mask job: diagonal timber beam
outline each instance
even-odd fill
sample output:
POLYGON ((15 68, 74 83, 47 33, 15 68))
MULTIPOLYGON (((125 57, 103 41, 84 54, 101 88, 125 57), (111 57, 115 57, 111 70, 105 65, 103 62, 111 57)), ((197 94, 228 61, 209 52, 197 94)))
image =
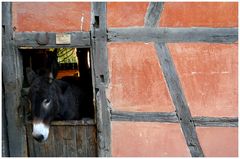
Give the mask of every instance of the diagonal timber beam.
POLYGON ((195 157, 203 157, 204 155, 198 139, 193 120, 183 91, 176 70, 171 56, 166 44, 158 42, 159 43, 155 43, 155 47, 157 51, 158 58, 160 62, 167 85, 174 104, 176 109, 176 111, 182 130, 188 147, 192 156, 195 157))
POLYGON ((147 27, 156 27, 156 26, 158 23, 160 19, 161 14, 163 9, 163 6, 164 2, 150 2, 145 16, 144 22, 144 26, 147 27))

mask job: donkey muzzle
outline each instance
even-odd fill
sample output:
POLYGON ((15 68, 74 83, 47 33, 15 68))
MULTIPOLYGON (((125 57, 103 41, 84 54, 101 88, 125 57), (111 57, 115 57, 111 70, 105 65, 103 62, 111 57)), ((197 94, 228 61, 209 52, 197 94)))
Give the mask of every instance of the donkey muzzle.
POLYGON ((32 136, 39 142, 46 141, 48 137, 49 133, 49 126, 43 123, 44 122, 40 122, 34 123, 33 121, 33 129, 32 136))

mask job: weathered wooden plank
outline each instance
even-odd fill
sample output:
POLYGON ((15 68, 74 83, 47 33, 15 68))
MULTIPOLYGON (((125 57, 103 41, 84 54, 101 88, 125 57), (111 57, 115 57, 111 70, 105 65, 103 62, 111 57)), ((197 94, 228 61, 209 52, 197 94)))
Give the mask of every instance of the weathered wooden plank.
POLYGON ((111 114, 111 120, 114 121, 125 121, 148 122, 163 122, 178 123, 178 119, 176 113, 174 112, 126 112, 112 111, 111 114))
POLYGON ((107 33, 106 22, 106 2, 92 2, 91 9, 91 35, 93 63, 93 69, 95 80, 93 83, 95 84, 94 87, 96 95, 96 118, 97 124, 98 156, 102 157, 106 157, 111 156, 110 137, 110 113, 108 107, 105 90, 107 86, 109 81, 108 60, 107 47, 106 49, 107 40, 107 36, 106 31, 107 33))
POLYGON ((97 2, 93 2, 92 5, 92 23, 91 32, 93 56, 93 60, 95 76, 97 85, 102 84, 103 84, 107 85, 109 81, 108 82, 109 77, 108 64, 108 57, 106 45, 107 43, 107 37, 106 18, 106 5, 105 3, 97 2))
POLYGON ((28 151, 28 156, 36 156, 35 149, 33 144, 33 140, 34 140, 32 136, 32 125, 30 124, 26 124, 27 141, 28 151))
MULTIPOLYGON (((78 120, 73 120, 57 121, 53 121, 51 122, 51 126, 62 126, 60 125, 67 126, 74 126, 89 125, 95 125, 95 121, 92 119, 84 118, 86 119, 78 120)), ((27 124, 31 124, 33 122, 31 121, 26 121, 27 124)))
POLYGON ((99 85, 108 85, 109 81, 108 63, 107 58, 107 53, 106 44, 107 44, 106 40, 102 41, 101 39, 96 39, 95 47, 96 49, 94 56, 94 66, 95 72, 96 84, 99 88, 99 85))
POLYGON ((80 157, 96 157, 97 155, 97 151, 96 134, 96 130, 95 126, 80 126, 76 128, 77 132, 76 134, 77 141, 77 156, 80 157))
POLYGON ((238 39, 238 28, 206 28, 202 27, 188 28, 149 28, 133 27, 131 28, 112 28, 108 29, 108 34, 107 32, 109 42, 135 42, 139 41, 146 42, 153 42, 155 41, 165 43, 187 42, 198 42, 219 43, 233 43, 237 41, 238 39))
POLYGON ((236 117, 193 117, 194 124, 195 126, 206 127, 238 127, 238 118, 236 117))
MULTIPOLYGON (((32 136, 32 124, 27 124, 28 130, 28 141, 30 141, 33 143, 29 143, 29 150, 31 153, 30 152, 29 157, 55 157, 59 155, 56 152, 55 145, 56 147, 57 141, 54 137, 58 135, 54 132, 54 127, 50 127, 50 130, 48 138, 46 141, 42 142, 41 143, 35 140, 32 136)), ((62 127, 61 132, 63 129, 62 127)), ((60 145, 58 146, 63 146, 61 145, 60 145)))
POLYGON ((95 125, 95 121, 92 119, 84 119, 80 120, 73 120, 59 121, 55 121, 51 122, 51 125, 56 125, 61 126, 59 125, 74 126, 84 126, 95 125))
POLYGON ((64 140, 64 132, 62 126, 54 126, 52 127, 53 129, 54 136, 55 142, 55 146, 54 144, 55 148, 56 156, 54 157, 64 157, 64 143, 65 145, 64 140))
POLYGON ((85 157, 87 156, 86 151, 86 147, 85 143, 86 143, 85 141, 86 137, 85 139, 86 135, 86 130, 85 132, 86 127, 82 126, 79 126, 75 129, 77 129, 76 134, 76 139, 77 155, 79 157, 85 157))
MULTIPOLYGON (((125 121, 144 122, 161 122, 178 123, 179 121, 176 113, 174 112, 126 112, 112 111, 111 114, 111 120, 114 121, 125 121)), ((208 117, 202 116, 204 117, 193 117, 193 121, 195 126, 208 127, 238 127, 238 118, 236 117, 208 117)))
MULTIPOLYGON (((64 138, 65 142, 65 146, 64 144, 65 148, 64 150, 65 152, 67 157, 77 157, 77 151, 76 138, 76 134, 75 127, 73 126, 65 126, 65 129, 64 129, 65 133, 64 138)), ((63 127, 61 128, 64 128, 64 125, 63 127)), ((63 131, 63 129, 61 130, 63 131)))
POLYGON ((111 136, 110 119, 110 111, 108 105, 108 103, 106 97, 105 90, 103 90, 103 87, 96 92, 97 111, 96 109, 97 119, 97 129, 98 135, 97 133, 98 145, 98 156, 102 156, 100 157, 107 156, 111 156, 111 149, 110 145, 111 141, 110 136, 111 136))
MULTIPOLYGON (((4 97, 4 92, 2 95, 2 157, 9 157, 9 148, 8 139, 7 130, 6 115, 5 110, 4 106, 5 108, 4 97)), ((5 92, 4 90, 1 91, 5 92)))
POLYGON ((96 147, 97 143, 96 132, 96 127, 92 126, 90 127, 86 127, 86 138, 87 152, 87 156, 90 157, 96 157, 97 155, 97 145, 96 147))
POLYGON ((195 128, 193 121, 187 102, 183 91, 175 68, 174 63, 167 47, 165 44, 158 42, 160 43, 155 43, 155 48, 156 48, 159 61, 169 90, 171 96, 176 109, 176 112, 179 119, 184 136, 188 147, 192 156, 195 157, 199 157, 204 156, 202 149, 199 142, 195 128))
POLYGON ((12 39, 13 35, 12 24, 12 9, 11 2, 2 2, 2 8, 3 10, 2 15, 3 21, 2 19, 3 37, 2 42, 3 46, 2 61, 3 78, 2 76, 3 82, 4 91, 3 93, 5 98, 4 99, 6 118, 9 147, 9 153, 10 157, 23 156, 21 157, 27 156, 26 130, 25 130, 23 122, 22 108, 20 105, 21 90, 23 78, 22 67, 21 63, 22 61, 20 54, 16 50, 14 42, 12 39))
POLYGON ((56 156, 55 145, 56 144, 55 141, 54 127, 50 127, 49 135, 47 141, 44 142, 45 153, 46 155, 44 156, 49 157, 54 157, 56 156))
POLYGON ((92 157, 97 156, 96 132, 96 126, 94 125, 51 125, 48 139, 44 142, 40 143, 34 140, 32 136, 32 124, 26 124, 27 128, 28 145, 29 153, 29 157, 92 157))
POLYGON ((149 4, 145 17, 144 26, 147 27, 155 27, 158 23, 160 20, 160 16, 163 9, 164 2, 149 2, 149 4))
POLYGON ((63 33, 65 34, 69 34, 71 37, 71 43, 69 44, 56 44, 56 33, 52 32, 16 32, 14 35, 14 39, 16 44, 19 48, 23 48, 23 49, 27 48, 29 49, 33 48, 37 49, 50 48, 57 48, 68 47, 75 48, 79 47, 84 48, 89 48, 90 46, 90 33, 88 32, 73 32, 63 33))
POLYGON ((56 157, 55 144, 56 144, 55 139, 54 127, 50 127, 50 131, 49 135, 48 140, 41 143, 40 143, 35 140, 34 139, 32 135, 32 124, 26 124, 27 130, 28 143, 29 157, 56 157))
POLYGON ((36 155, 33 157, 48 157, 47 153, 46 155, 45 147, 45 143, 44 142, 40 143, 34 139, 33 140, 33 145, 35 153, 34 155, 36 155))

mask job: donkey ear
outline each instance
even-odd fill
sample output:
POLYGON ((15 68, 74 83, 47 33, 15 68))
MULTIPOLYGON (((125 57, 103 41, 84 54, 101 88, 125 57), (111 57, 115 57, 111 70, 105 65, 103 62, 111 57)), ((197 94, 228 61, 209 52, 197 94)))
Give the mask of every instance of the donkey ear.
POLYGON ((31 83, 32 85, 33 80, 37 77, 37 74, 29 67, 26 68, 27 79, 30 85, 31 83))
POLYGON ((53 78, 53 73, 51 71, 49 74, 49 83, 51 84, 53 82, 54 76, 53 78))

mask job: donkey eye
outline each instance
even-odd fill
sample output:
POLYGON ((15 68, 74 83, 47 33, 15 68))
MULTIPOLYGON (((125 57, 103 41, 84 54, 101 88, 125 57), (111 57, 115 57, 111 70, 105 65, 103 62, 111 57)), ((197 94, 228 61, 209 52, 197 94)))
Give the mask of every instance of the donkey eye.
POLYGON ((44 101, 45 103, 49 103, 51 101, 49 99, 45 99, 44 101))
POLYGON ((42 103, 42 106, 46 109, 48 109, 50 105, 51 101, 52 100, 46 99, 44 99, 42 103))

